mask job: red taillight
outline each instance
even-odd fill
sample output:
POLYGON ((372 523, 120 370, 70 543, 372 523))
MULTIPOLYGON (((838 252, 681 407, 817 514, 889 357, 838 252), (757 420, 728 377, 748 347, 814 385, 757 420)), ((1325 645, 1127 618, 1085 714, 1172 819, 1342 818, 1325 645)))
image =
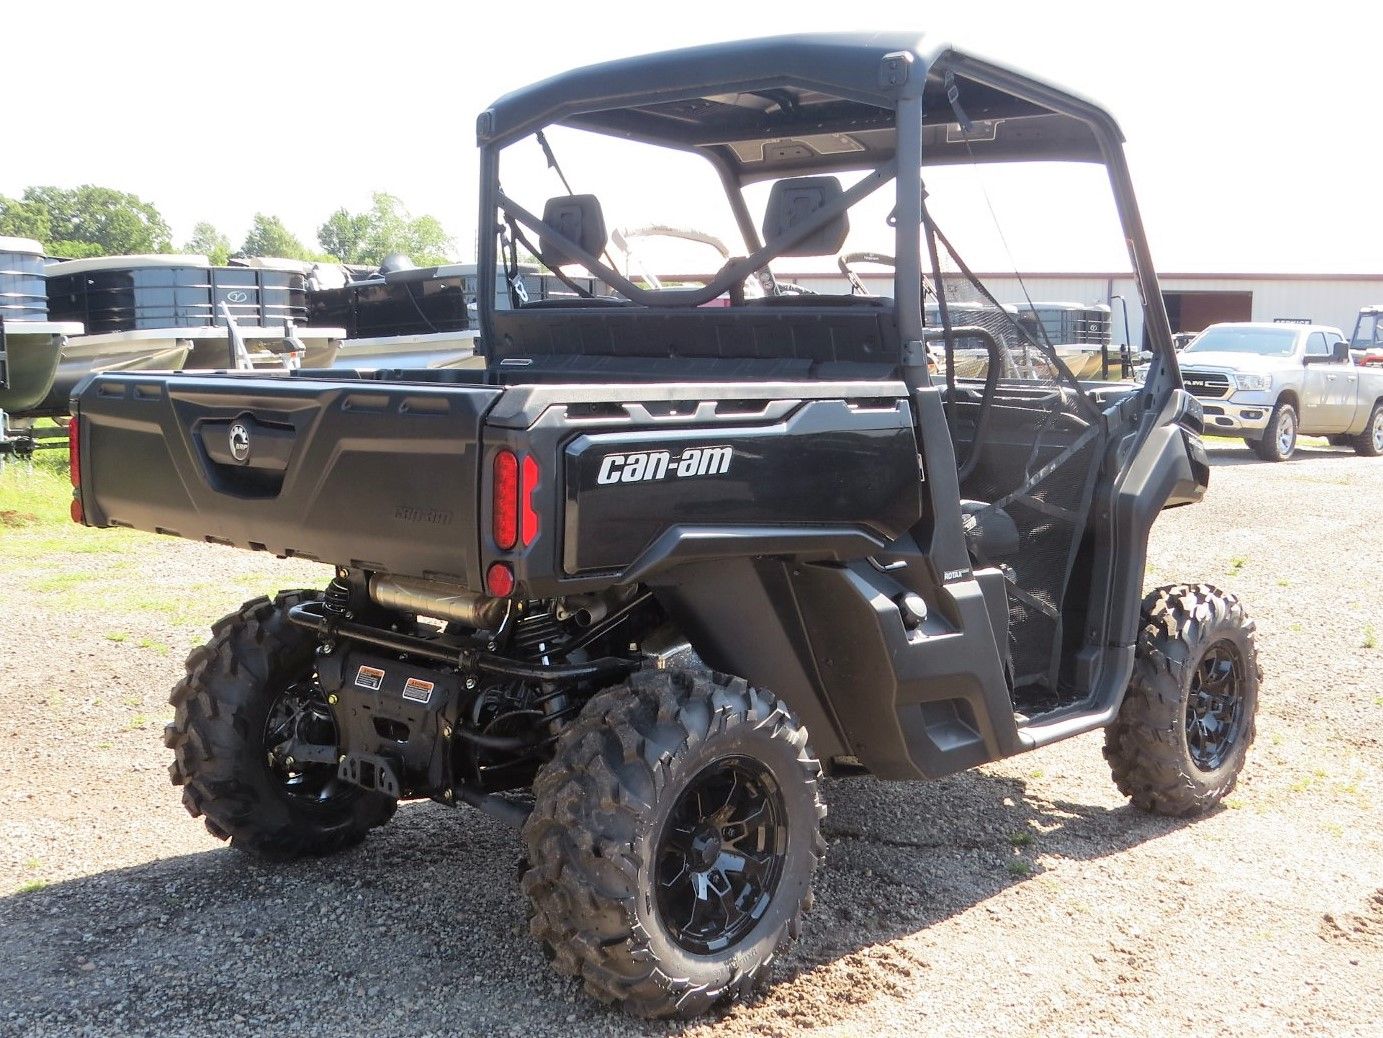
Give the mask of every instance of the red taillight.
POLYGON ((525 456, 522 466, 521 503, 521 536, 524 547, 530 545, 539 533, 539 517, 533 506, 533 496, 540 477, 539 467, 534 457, 530 454, 525 456))
POLYGON ((489 594, 494 597, 502 598, 507 597, 513 592, 515 585, 514 573, 506 563, 496 562, 489 567, 486 578, 486 587, 489 594))
POLYGON ((73 489, 73 497, 70 508, 70 516, 73 522, 84 525, 84 511, 81 499, 81 477, 80 462, 79 421, 75 416, 68 425, 69 445, 69 458, 70 476, 73 489))
POLYGON ((518 461, 514 452, 502 450, 495 455, 493 467, 492 532, 497 548, 507 551, 515 547, 518 537, 519 488, 518 461))

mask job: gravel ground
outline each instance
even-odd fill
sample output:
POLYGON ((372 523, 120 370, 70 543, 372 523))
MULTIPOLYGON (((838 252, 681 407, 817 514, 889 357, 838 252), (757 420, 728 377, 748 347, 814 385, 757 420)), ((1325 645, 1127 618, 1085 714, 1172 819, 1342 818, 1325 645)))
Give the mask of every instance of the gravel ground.
POLYGON ((410 804, 360 848, 331 859, 270 867, 228 850, 185 815, 165 773, 166 693, 208 622, 254 592, 326 581, 322 570, 196 544, 48 526, 0 530, 0 760, 0 1033, 30 1035, 218 1034, 755 1035, 900 1033, 1038 1035, 1383 1034, 1383 765, 1378 722, 1383 713, 1383 583, 1383 462, 1316 448, 1283 465, 1258 464, 1242 447, 1214 445, 1212 490, 1205 505, 1166 513, 1154 532, 1148 584, 1207 580, 1240 593, 1257 621, 1265 680, 1258 738, 1240 787, 1223 808, 1194 823, 1151 818, 1130 810, 1113 789, 1094 734, 931 785, 846 781, 827 783, 829 855, 805 938, 776 967, 776 986, 753 1003, 691 1025, 643 1025, 596 1005, 550 972, 524 928, 517 835, 474 811, 410 804))

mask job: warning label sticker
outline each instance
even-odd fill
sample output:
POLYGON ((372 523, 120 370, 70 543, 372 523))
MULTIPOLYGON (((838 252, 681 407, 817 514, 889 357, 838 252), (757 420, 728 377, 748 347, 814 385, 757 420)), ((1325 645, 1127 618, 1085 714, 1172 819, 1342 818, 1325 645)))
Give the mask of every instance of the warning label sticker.
POLYGON ((402 692, 403 698, 422 704, 427 704, 430 700, 431 695, 434 688, 434 683, 415 678, 408 678, 405 683, 402 692))
POLYGON ((369 666, 361 665, 354 682, 356 686, 362 687, 370 690, 377 691, 381 688, 385 674, 385 670, 369 666))

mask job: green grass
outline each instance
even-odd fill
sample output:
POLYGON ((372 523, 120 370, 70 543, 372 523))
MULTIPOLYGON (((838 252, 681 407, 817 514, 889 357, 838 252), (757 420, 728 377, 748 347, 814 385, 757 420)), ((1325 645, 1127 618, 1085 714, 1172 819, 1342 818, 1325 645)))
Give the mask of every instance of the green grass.
POLYGON ((1227 572, 1229 576, 1238 576, 1249 561, 1247 557, 1243 556, 1233 556, 1230 560, 1227 572))
POLYGON ((24 882, 16 888, 16 893, 23 894, 33 893, 41 890, 48 886, 48 881, 37 879, 24 882))
POLYGON ((1009 839, 1009 843, 1015 848, 1027 846, 1031 845, 1034 841, 1034 837, 1031 833, 1023 831, 1011 833, 1009 839))
POLYGON ((1328 773, 1323 769, 1318 768, 1312 770, 1311 774, 1303 774, 1293 781, 1288 788, 1293 793, 1304 793, 1316 787, 1319 782, 1328 777, 1328 773))
MULTIPOLYGON (((163 656, 173 652, 168 640, 138 633, 142 619, 155 619, 188 633, 196 645, 204 641, 208 624, 258 594, 266 594, 285 587, 320 586, 325 583, 324 568, 303 563, 286 563, 266 557, 219 582, 194 579, 201 574, 189 566, 186 583, 151 583, 146 579, 150 554, 189 543, 128 530, 96 530, 56 521, 0 528, 6 550, 0 558, 0 578, 10 576, 15 586, 32 595, 36 604, 54 613, 101 613, 113 627, 105 637, 112 642, 128 642, 163 656)), ((43 487, 25 485, 35 499, 24 498, 24 508, 42 510, 43 487)), ((0 485, 11 491, 19 481, 0 473, 0 485)), ((250 553, 236 553, 248 561, 250 553)), ((226 550, 207 547, 208 552, 226 550)))
POLYGON ((1020 857, 1011 857, 1007 863, 1007 870, 1013 877, 1025 877, 1031 875, 1032 871, 1032 865, 1027 859, 1020 857))
POLYGON ((0 472, 0 529, 27 529, 70 523, 70 508, 72 489, 68 475, 65 455, 58 451, 39 454, 31 465, 25 462, 6 462, 0 472))
POLYGON ((68 475, 66 454, 56 451, 38 454, 33 463, 7 463, 0 471, 0 531, 5 540, 5 560, 16 562, 46 561, 49 556, 60 553, 97 554, 116 554, 133 544, 148 540, 150 536, 125 530, 101 531, 78 527, 70 518, 72 491, 68 475))
POLYGON ((1375 629, 1372 624, 1365 624, 1363 630, 1362 647, 1366 649, 1373 649, 1377 647, 1377 637, 1375 629))
MULTIPOLYGON (((36 454, 33 463, 12 463, 0 468, 0 535, 5 545, 0 560, 0 578, 12 578, 13 586, 31 593, 38 607, 56 613, 101 613, 111 625, 109 640, 133 642, 142 649, 166 656, 174 647, 150 636, 125 633, 139 630, 141 618, 155 618, 189 634, 195 645, 203 642, 208 624, 250 598, 288 587, 321 586, 327 580, 325 567, 299 562, 287 563, 261 555, 258 564, 243 565, 221 582, 196 581, 197 570, 189 568, 187 583, 152 584, 146 579, 148 555, 167 546, 188 544, 141 532, 120 529, 100 530, 78 526, 70 521, 71 490, 65 450, 36 454)), ((208 552, 226 550, 207 547, 208 552)))

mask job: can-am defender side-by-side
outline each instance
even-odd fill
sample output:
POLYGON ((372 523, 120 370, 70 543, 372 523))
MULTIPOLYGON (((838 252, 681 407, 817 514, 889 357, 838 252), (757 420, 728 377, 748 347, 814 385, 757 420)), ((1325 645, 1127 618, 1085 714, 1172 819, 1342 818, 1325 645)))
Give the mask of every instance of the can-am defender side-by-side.
MULTIPOLYGON (((187 808, 234 846, 271 857, 338 851, 389 820, 401 798, 467 803, 523 828, 532 929, 562 973, 642 1016, 692 1015, 749 993, 800 926, 823 853, 821 774, 931 779, 1101 728, 1117 786, 1141 808, 1177 816, 1204 812, 1232 789, 1253 736, 1259 677, 1252 626, 1237 598, 1203 584, 1142 591, 1148 533, 1161 508, 1199 501, 1209 479, 1198 403, 1183 388, 1114 121, 1093 103, 916 35, 828 35, 719 44, 584 68, 503 97, 482 114, 478 318, 486 370, 93 376, 74 399, 74 513, 90 525, 131 527, 334 564, 329 587, 249 602, 190 657, 166 737, 187 808), (1141 289, 1155 358, 1143 385, 1077 382, 1056 352, 983 288, 934 215, 942 168, 1026 161, 1103 165, 1141 289), (522 159, 555 164, 570 153, 551 143, 576 133, 615 150, 639 144, 704 169, 742 237, 742 251, 701 285, 659 288, 610 264, 602 196, 572 191, 524 205, 522 159), (778 257, 834 257, 871 203, 895 261, 893 298, 787 292, 771 271, 778 257), (562 278, 595 277, 571 297, 493 305, 525 250, 562 278), (963 378, 957 347, 989 358, 963 378), (927 374, 932 344, 946 359, 927 374)), ((684 184, 647 171, 642 187, 675 209, 686 206, 684 184)))

